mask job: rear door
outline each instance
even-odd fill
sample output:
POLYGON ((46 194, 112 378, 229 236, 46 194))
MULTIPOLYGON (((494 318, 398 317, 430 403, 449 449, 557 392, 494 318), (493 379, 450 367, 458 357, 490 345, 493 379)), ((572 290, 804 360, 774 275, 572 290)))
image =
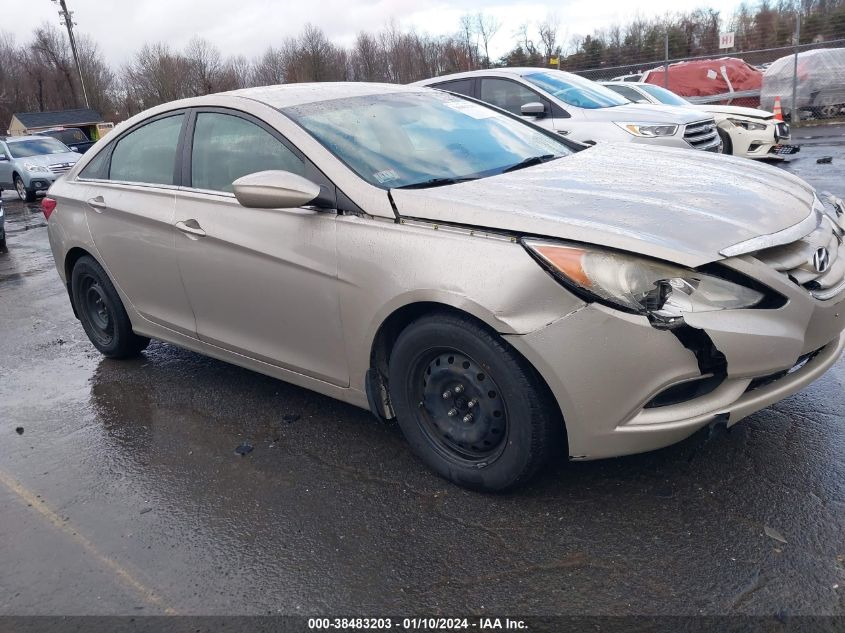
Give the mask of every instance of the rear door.
POLYGON ((182 232, 177 238, 178 263, 196 320, 198 336, 203 341, 259 360, 345 387, 349 380, 339 307, 336 244, 336 211, 308 207, 288 209, 252 209, 241 206, 232 192, 232 182, 243 175, 268 170, 283 170, 302 175, 324 186, 325 192, 335 189, 288 141, 264 122, 239 111, 219 108, 198 110, 192 115, 191 136, 185 147, 191 149, 183 177, 185 185, 177 196, 175 224, 182 232))
POLYGON ((183 288, 176 261, 174 220, 175 196, 181 175, 181 167, 177 160, 181 146, 183 129, 187 118, 185 111, 161 115, 138 125, 101 152, 81 172, 78 183, 85 185, 85 192, 79 196, 85 202, 87 222, 102 262, 113 280, 140 314, 148 320, 195 338, 195 322, 183 288))

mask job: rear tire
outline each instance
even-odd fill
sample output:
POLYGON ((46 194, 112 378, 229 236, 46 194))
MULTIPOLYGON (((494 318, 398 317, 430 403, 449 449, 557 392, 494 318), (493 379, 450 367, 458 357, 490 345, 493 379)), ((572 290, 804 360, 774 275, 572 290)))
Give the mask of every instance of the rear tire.
POLYGON ((104 355, 111 358, 120 359, 135 356, 148 346, 151 339, 137 335, 133 332, 130 320, 116 290, 100 264, 90 256, 82 256, 74 265, 71 276, 71 294, 77 314, 90 341, 104 355))
POLYGON ((33 189, 27 189, 24 184, 21 178, 16 174, 14 177, 14 183, 16 191, 20 199, 26 202, 33 202, 36 198, 36 191, 33 189))
POLYGON ((563 425, 557 406, 543 381, 532 367, 497 335, 463 315, 440 313, 419 318, 401 332, 392 350, 389 366, 389 389, 391 401, 401 429, 415 454, 440 475, 461 486, 484 491, 501 491, 525 483, 564 442, 563 425))
POLYGON ((733 155, 733 151, 732 142, 729 134, 725 131, 721 129, 717 129, 718 133, 722 141, 722 153, 728 155, 733 155))

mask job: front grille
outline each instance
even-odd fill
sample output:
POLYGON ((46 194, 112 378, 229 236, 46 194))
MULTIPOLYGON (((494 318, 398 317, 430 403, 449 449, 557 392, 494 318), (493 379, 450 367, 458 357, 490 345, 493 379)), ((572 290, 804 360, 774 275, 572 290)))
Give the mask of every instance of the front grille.
POLYGON ((814 230, 804 237, 792 243, 770 247, 757 252, 755 257, 786 276, 793 282, 803 287, 818 299, 828 299, 838 294, 840 287, 845 281, 845 244, 842 239, 842 230, 837 227, 828 215, 820 214, 820 222, 814 230))
POLYGON ((58 175, 62 175, 66 173, 70 170, 73 165, 72 163, 58 163, 47 166, 48 168, 53 174, 58 175))
POLYGON ((708 151, 717 151, 721 143, 714 119, 711 119, 690 124, 687 125, 684 132, 684 140, 690 144, 693 148, 708 151))

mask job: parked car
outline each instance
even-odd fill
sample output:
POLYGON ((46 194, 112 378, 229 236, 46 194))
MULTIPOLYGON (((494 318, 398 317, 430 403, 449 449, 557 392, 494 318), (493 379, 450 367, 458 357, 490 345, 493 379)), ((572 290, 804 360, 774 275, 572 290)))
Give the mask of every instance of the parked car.
POLYGON ((494 491, 523 483, 544 463, 565 450, 573 460, 593 459, 646 451, 671 444, 712 423, 735 424, 744 417, 805 387, 832 366, 844 349, 845 247, 839 244, 842 220, 799 178, 750 161, 670 148, 605 143, 586 148, 495 108, 439 90, 383 84, 321 83, 261 87, 183 100, 155 107, 123 123, 53 186, 43 204, 54 259, 76 314, 93 345, 109 358, 135 356, 155 337, 368 408, 380 418, 395 418, 414 452, 441 475, 463 486, 494 491))
POLYGON ((58 127, 38 132, 38 135, 48 136, 56 139, 63 143, 73 151, 83 154, 91 147, 95 144, 95 141, 90 140, 83 130, 73 127, 66 128, 64 127, 58 127))
POLYGON ((31 202, 35 200, 37 191, 48 189, 54 181, 69 171, 82 155, 73 151, 56 139, 33 135, 31 136, 0 137, 0 188, 14 188, 21 200, 31 202))
POLYGON ((726 105, 694 104, 664 88, 653 84, 640 83, 604 82, 603 85, 633 102, 673 106, 687 107, 713 115, 722 141, 723 153, 750 158, 777 158, 798 152, 799 147, 786 144, 790 139, 790 129, 788 124, 776 119, 773 113, 757 109, 726 105))
POLYGON ((801 116, 811 115, 817 118, 827 118, 845 114, 845 48, 822 48, 799 52, 797 63, 797 81, 793 81, 795 74, 795 57, 791 54, 775 61, 764 71, 761 95, 761 108, 772 109, 776 98, 780 97, 784 114, 791 118, 793 95, 793 82, 796 89, 796 103, 801 112, 801 116))
POLYGON ((414 85, 433 87, 472 97, 491 104, 579 142, 590 144, 601 142, 629 142, 697 149, 718 152, 721 146, 713 118, 705 114, 679 108, 669 109, 647 105, 632 104, 626 99, 597 83, 567 72, 534 68, 505 68, 474 71, 443 76, 418 82, 414 85))

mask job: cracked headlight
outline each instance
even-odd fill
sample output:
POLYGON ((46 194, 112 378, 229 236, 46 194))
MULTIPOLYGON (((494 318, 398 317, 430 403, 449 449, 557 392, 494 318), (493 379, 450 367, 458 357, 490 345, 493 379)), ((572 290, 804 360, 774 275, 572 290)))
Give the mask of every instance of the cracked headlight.
POLYGON ((738 119, 728 118, 728 121, 734 125, 750 131, 754 131, 765 130, 767 126, 767 123, 762 123, 738 119))
POLYGON ((616 122, 616 125, 635 136, 642 137, 663 137, 675 135, 678 129, 678 125, 668 124, 655 124, 633 123, 624 123, 616 122))
POLYGON ((523 240, 524 246, 559 279, 576 293, 588 300, 594 300, 624 311, 642 314, 667 324, 679 323, 685 313, 705 312, 755 307, 766 298, 763 293, 725 279, 690 269, 634 255, 596 247, 530 240, 523 240))

